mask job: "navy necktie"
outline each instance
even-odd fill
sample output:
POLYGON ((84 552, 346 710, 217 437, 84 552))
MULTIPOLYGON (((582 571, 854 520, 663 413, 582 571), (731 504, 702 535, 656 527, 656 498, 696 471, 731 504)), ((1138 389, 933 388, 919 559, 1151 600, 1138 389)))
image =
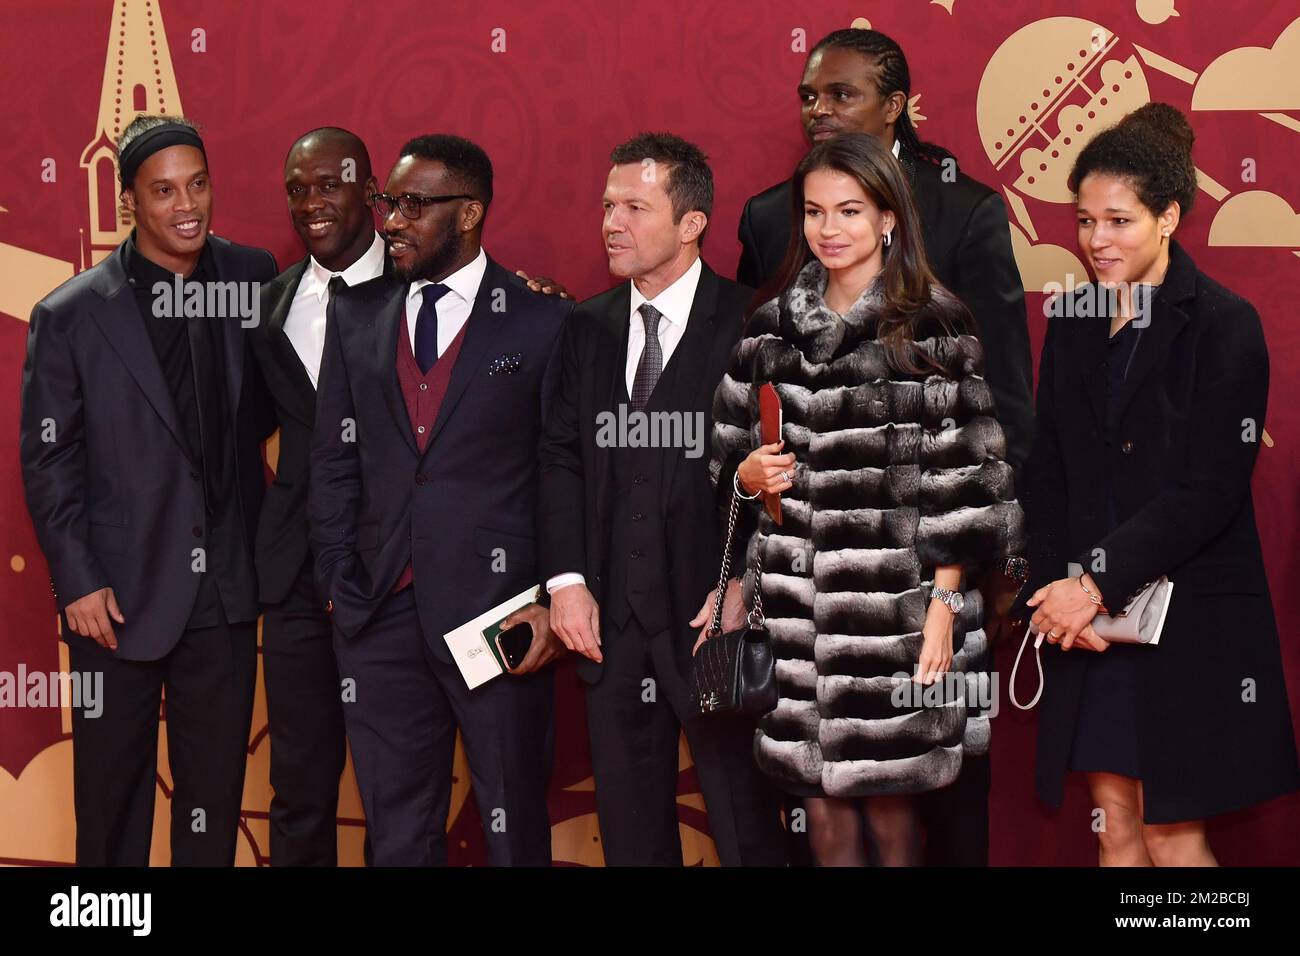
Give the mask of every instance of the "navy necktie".
POLYGON ((422 374, 426 374, 436 364, 438 357, 438 318, 435 303, 451 290, 443 284, 429 284, 421 290, 423 300, 417 315, 415 331, 414 356, 422 374))

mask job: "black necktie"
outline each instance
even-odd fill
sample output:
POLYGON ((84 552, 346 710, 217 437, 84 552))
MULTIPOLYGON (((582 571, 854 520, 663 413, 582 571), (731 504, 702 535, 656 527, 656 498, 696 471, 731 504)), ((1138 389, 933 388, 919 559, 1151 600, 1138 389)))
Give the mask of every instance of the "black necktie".
POLYGON ((222 368, 216 347, 220 340, 220 329, 213 326, 221 320, 191 315, 186 318, 197 408, 206 508, 209 519, 215 518, 220 508, 220 492, 224 475, 224 454, 226 421, 225 408, 225 383, 217 373, 222 368))
POLYGON ((341 275, 332 275, 328 282, 328 292, 327 303, 332 302, 339 291, 348 287, 346 282, 341 275))
POLYGON ((639 308, 645 330, 645 343, 635 374, 631 396, 633 410, 642 410, 649 401, 663 368, 663 355, 657 332, 662 313, 646 301, 639 308))
POLYGON ((438 320, 436 302, 451 290, 443 284, 429 284, 421 290, 423 300, 417 315, 415 332, 414 355, 422 374, 426 374, 436 364, 438 357, 438 320))

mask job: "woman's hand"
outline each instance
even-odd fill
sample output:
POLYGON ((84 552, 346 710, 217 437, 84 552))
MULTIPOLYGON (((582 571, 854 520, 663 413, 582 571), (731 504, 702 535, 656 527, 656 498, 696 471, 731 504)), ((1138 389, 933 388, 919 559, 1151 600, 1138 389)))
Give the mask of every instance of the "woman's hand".
POLYGON ((950 669, 953 655, 953 637, 955 616, 947 605, 937 599, 933 599, 928 608, 923 628, 923 644, 914 681, 928 685, 939 679, 941 675, 950 669))
MULTIPOLYGON (((1091 601, 1086 591, 1082 588, 1078 577, 1066 577, 1052 582, 1040 589, 1026 602, 1028 606, 1038 608, 1030 620, 1034 630, 1045 635, 1049 643, 1060 644, 1062 650, 1068 651, 1074 644, 1081 631, 1090 625, 1100 608, 1091 601)), ((1091 638, 1101 641, 1094 634, 1091 638)))
POLYGON ((792 477, 796 466, 794 453, 778 454, 784 445, 783 441, 760 446, 749 454, 740 465, 738 469, 738 480, 746 495, 754 495, 761 491, 769 493, 780 493, 792 487, 792 477))
POLYGON ((1080 631, 1073 646, 1077 648, 1082 648, 1098 652, 1104 652, 1111 644, 1096 634, 1091 623, 1080 631))

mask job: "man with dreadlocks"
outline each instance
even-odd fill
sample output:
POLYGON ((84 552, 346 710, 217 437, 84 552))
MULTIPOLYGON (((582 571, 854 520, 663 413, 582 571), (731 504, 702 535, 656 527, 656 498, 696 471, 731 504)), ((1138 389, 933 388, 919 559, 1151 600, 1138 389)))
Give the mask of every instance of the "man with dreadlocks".
MULTIPOLYGON (((964 301, 975 319, 985 358, 985 373, 1006 439, 1006 460, 1018 469, 1028 455, 1033 433, 1031 356, 1022 283, 1013 255, 1006 209, 997 192, 958 171, 955 156, 942 147, 920 140, 907 112, 911 86, 907 60, 896 41, 875 30, 843 29, 828 34, 810 51, 798 89, 804 133, 813 144, 847 132, 868 132, 890 147, 905 169, 916 200, 927 258, 940 283, 964 301)), ((918 809, 927 833, 925 859, 927 865, 988 865, 989 757, 967 755, 959 779, 949 787, 929 792, 920 799, 918 809)), ((791 241, 802 242, 802 227, 792 231, 791 183, 788 179, 748 200, 738 225, 742 251, 737 278, 743 284, 762 288, 779 270, 791 241)))

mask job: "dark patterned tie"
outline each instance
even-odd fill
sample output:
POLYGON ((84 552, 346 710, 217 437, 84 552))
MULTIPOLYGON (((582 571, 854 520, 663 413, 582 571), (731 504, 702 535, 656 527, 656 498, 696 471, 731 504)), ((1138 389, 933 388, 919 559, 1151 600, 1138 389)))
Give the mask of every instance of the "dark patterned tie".
POLYGON ((631 396, 633 410, 642 410, 648 402, 660 377, 663 366, 663 356, 658 334, 658 327, 662 314, 647 301, 639 307, 645 330, 645 343, 635 374, 631 396))
POLYGON ((436 302, 451 290, 443 284, 429 284, 421 290, 423 301, 417 314, 415 334, 414 355, 422 374, 426 374, 436 364, 438 357, 438 320, 436 302))

